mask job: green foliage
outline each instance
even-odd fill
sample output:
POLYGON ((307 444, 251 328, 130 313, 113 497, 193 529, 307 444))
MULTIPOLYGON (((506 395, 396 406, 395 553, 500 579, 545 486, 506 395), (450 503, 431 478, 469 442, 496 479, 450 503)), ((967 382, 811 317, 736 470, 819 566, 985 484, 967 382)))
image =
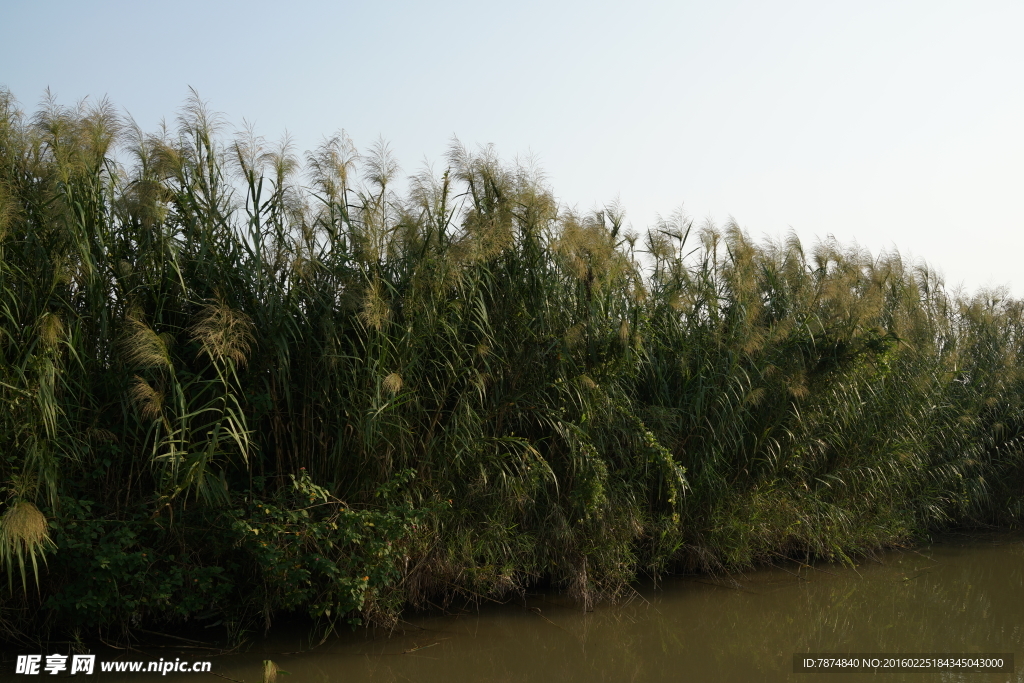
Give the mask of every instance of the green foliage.
POLYGON ((314 618, 336 619, 350 614, 349 623, 358 623, 357 613, 364 612, 376 617, 382 615, 369 609, 367 601, 377 591, 385 601, 390 597, 388 589, 401 579, 399 568, 415 540, 415 531, 422 522, 422 511, 394 501, 383 509, 354 511, 313 482, 304 468, 297 478, 292 474, 293 487, 279 492, 274 504, 251 498, 244 509, 232 509, 227 514, 236 545, 245 553, 245 562, 258 568, 259 601, 267 614, 274 611, 304 609, 314 618))
POLYGON ((585 605, 621 594, 638 572, 736 567, 789 555, 839 558, 955 523, 1016 523, 1023 511, 1022 303, 992 292, 967 297, 947 293, 933 273, 890 252, 875 256, 826 240, 807 252, 796 238, 758 245, 735 225, 696 227, 681 213, 638 236, 615 205, 584 216, 561 208, 535 171, 453 144, 443 174, 420 173, 403 197, 396 192, 398 167, 382 142, 362 156, 342 133, 299 159, 287 143, 273 147, 248 129, 228 139, 221 121, 193 96, 172 128, 149 136, 118 118, 109 102, 67 109, 50 100, 29 120, 4 92, 0 96, 0 481, 4 521, 30 506, 46 515, 47 526, 4 525, 0 545, 8 574, 47 559, 33 598, 24 579, 16 599, 26 607, 17 628, 47 623, 101 628, 147 621, 224 620, 237 634, 282 612, 299 611, 323 621, 393 618, 400 606, 459 596, 500 596, 543 580, 562 586, 585 605))
POLYGON ((205 535, 216 546, 216 530, 211 534, 192 529, 168 536, 157 520, 148 519, 141 510, 120 519, 99 519, 95 517, 95 502, 84 500, 64 499, 62 503, 64 522, 57 537, 57 549, 51 567, 51 591, 43 605, 62 621, 73 626, 92 627, 139 623, 144 620, 182 620, 219 610, 230 611, 231 601, 236 597, 230 562, 211 563, 221 558, 211 557, 199 538, 205 535))

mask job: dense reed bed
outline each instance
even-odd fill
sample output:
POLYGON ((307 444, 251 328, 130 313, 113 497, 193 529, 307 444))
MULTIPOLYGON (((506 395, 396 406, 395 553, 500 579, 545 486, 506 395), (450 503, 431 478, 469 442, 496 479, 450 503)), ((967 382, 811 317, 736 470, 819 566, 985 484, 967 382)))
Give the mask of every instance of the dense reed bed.
POLYGON ((249 130, 233 135, 195 97, 170 128, 147 135, 107 104, 66 108, 48 101, 30 118, 3 92, 0 107, 0 559, 8 580, 0 606, 0 625, 9 636, 55 628, 83 635, 171 623, 223 624, 234 639, 288 612, 308 613, 325 628, 358 618, 388 623, 404 605, 505 596, 542 581, 568 590, 584 606, 620 595, 634 577, 672 570, 718 571, 791 556, 844 559, 954 524, 1014 524, 1022 515, 1022 303, 996 294, 951 295, 931 271, 891 253, 876 256, 841 244, 757 243, 732 223, 716 229, 678 216, 637 235, 614 206, 584 215, 561 208, 536 172, 453 144, 440 174, 421 172, 401 195, 399 169, 383 143, 362 154, 341 134, 301 158, 286 144, 271 147, 249 130))

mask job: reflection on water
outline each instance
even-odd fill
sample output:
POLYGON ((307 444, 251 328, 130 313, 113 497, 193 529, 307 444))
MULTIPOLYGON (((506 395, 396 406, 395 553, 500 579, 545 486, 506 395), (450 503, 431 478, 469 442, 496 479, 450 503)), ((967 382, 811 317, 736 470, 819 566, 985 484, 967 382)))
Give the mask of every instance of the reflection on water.
MULTIPOLYGON (((308 653, 281 654, 298 648, 295 641, 271 640, 245 654, 214 658, 213 672, 246 683, 259 683, 261 660, 269 656, 291 675, 278 678, 283 683, 422 683, 558 681, 806 681, 835 680, 840 674, 796 674, 791 671, 794 652, 884 652, 893 653, 1016 652, 1016 674, 928 673, 845 674, 855 680, 914 681, 1024 681, 1024 658, 1020 645, 1024 636, 1024 536, 997 535, 951 536, 926 548, 880 554, 877 561, 867 560, 854 569, 828 565, 809 568, 794 564, 721 579, 681 577, 662 582, 657 589, 643 587, 627 605, 601 606, 586 615, 558 594, 532 595, 524 603, 488 606, 454 615, 414 615, 393 635, 350 632, 308 653)), ((152 681, 154 675, 98 674, 92 680, 152 681)), ((125 659, 167 659, 168 650, 132 654, 125 659)), ((171 675, 166 680, 215 680, 208 674, 171 675)), ((200 658, 197 650, 183 650, 173 656, 200 658)))

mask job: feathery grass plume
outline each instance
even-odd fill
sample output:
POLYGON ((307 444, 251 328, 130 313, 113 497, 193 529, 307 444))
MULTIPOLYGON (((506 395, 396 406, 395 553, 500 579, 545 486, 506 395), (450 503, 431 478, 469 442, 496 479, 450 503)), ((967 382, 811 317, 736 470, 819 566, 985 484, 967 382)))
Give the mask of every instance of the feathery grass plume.
POLYGON ((619 325, 618 332, 619 339, 622 344, 628 343, 631 335, 630 332, 630 326, 628 320, 625 319, 621 320, 619 325))
POLYGON ((369 328, 380 331, 385 323, 391 316, 391 310, 384 296, 385 285, 380 279, 374 279, 366 289, 363 305, 359 315, 361 319, 369 328))
POLYGON ((27 591, 26 560, 30 561, 37 586, 39 585, 38 564, 40 558, 46 564, 46 552, 55 550, 56 546, 50 538, 46 518, 33 503, 22 499, 15 499, 0 518, 0 560, 7 570, 10 590, 13 590, 14 565, 17 561, 23 588, 27 591))
POLYGON ((37 327, 40 340, 44 348, 48 350, 52 350, 56 348, 59 342, 65 333, 65 328, 59 316, 53 312, 47 311, 38 319, 37 327))
POLYGON ((142 377, 136 375, 130 393, 131 398, 137 407, 141 416, 147 420, 155 420, 163 417, 164 393, 156 390, 142 377))
POLYGON ((178 125, 179 135, 185 145, 183 151, 197 162, 201 161, 206 162, 211 160, 206 155, 214 149, 217 136, 224 128, 226 124, 223 114, 213 111, 208 103, 202 99, 194 88, 190 87, 190 93, 186 101, 176 118, 178 125))
POLYGON ((252 321, 246 314, 231 308, 218 298, 202 306, 190 331, 194 340, 199 342, 207 356, 218 361, 230 360, 240 367, 245 365, 252 344, 255 340, 252 321))
POLYGON ((314 185, 322 194, 324 202, 329 206, 336 206, 339 202, 345 203, 360 156, 353 142, 343 130, 327 138, 313 151, 307 153, 306 160, 309 175, 314 185))
POLYGON ((385 377, 382 383, 384 389, 393 395, 397 394, 402 389, 403 383, 401 375, 396 372, 392 372, 385 377))
POLYGON ((286 187, 290 179, 300 169, 300 160, 295 151, 294 140, 286 133, 279 141, 276 146, 268 152, 266 160, 273 173, 273 179, 276 187, 281 188, 286 187))
POLYGON ((112 148, 118 144, 124 131, 124 124, 114 105, 108 98, 104 97, 92 105, 81 105, 79 117, 84 154, 87 162, 92 168, 99 169, 110 162, 109 154, 112 148))
MULTIPOLYGON (((300 168, 300 160, 295 151, 293 139, 286 133, 274 147, 266 153, 266 163, 272 174, 271 180, 274 191, 274 211, 281 213, 288 224, 305 229, 306 207, 304 195, 292 182, 300 168)), ((307 232, 304 239, 308 243, 309 236, 307 232)))
POLYGON ((451 176, 465 184, 470 201, 461 219, 462 233, 456 254, 459 259, 472 263, 486 262, 494 259, 514 245, 516 218, 511 200, 515 196, 516 176, 499 163, 493 145, 482 148, 475 154, 466 149, 458 140, 453 140, 447 156, 452 170, 451 176))
POLYGON ((364 177, 379 194, 381 197, 397 176, 400 167, 388 143, 382 138, 378 138, 371 148, 370 152, 362 158, 364 169, 364 177))
POLYGON ((238 132, 230 145, 230 163, 245 180, 253 180, 262 174, 269 160, 269 154, 266 149, 266 142, 265 138, 257 134, 254 127, 251 123, 243 121, 242 129, 238 132))
POLYGON ((389 145, 380 137, 361 159, 365 184, 360 193, 359 212, 360 230, 353 236, 358 238, 364 255, 363 259, 366 264, 379 266, 397 255, 393 220, 400 212, 400 202, 392 187, 400 168, 389 145))
POLYGON ((596 278, 605 279, 618 253, 615 249, 610 234, 598 217, 592 214, 582 218, 567 212, 562 217, 559 236, 555 247, 556 251, 566 257, 568 268, 577 278, 591 286, 596 278))
POLYGON ((169 347, 173 340, 169 333, 157 334, 153 329, 134 314, 128 316, 127 325, 130 332, 123 342, 124 352, 130 364, 137 368, 172 369, 172 362, 169 347))

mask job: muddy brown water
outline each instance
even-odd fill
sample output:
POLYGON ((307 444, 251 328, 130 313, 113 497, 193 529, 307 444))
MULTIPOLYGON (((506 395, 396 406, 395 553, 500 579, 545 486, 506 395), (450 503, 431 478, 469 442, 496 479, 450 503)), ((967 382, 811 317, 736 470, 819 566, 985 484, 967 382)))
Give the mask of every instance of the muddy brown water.
MULTIPOLYGON (((277 676, 280 683, 428 683, 552 681, 558 683, 696 681, 1024 681, 1024 534, 945 535, 940 541, 912 550, 887 551, 851 567, 821 564, 811 568, 793 563, 725 577, 672 577, 653 586, 641 586, 627 603, 600 606, 586 614, 558 593, 529 594, 524 601, 487 605, 453 614, 412 614, 391 634, 363 630, 345 633, 305 653, 297 636, 279 635, 254 645, 247 653, 211 657, 213 675, 201 673, 101 673, 80 678, 97 681, 236 681, 260 683, 262 659, 270 658, 290 674, 277 676), (847 673, 794 673, 793 656, 798 653, 1016 653, 1015 673, 915 672, 847 673)), ((140 652, 98 652, 98 661, 204 659, 202 649, 142 646, 140 652)), ((3 680, 32 680, 30 676, 13 676, 13 652, 3 654, 3 680)))

